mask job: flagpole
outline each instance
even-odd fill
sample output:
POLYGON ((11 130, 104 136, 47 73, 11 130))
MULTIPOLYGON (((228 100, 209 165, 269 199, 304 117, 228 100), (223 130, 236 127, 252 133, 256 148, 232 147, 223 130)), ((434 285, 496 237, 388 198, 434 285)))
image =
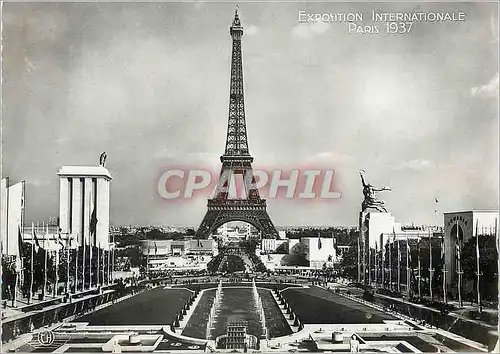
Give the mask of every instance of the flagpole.
POLYGON ((96 286, 99 287, 100 279, 100 244, 99 242, 97 249, 97 279, 96 286))
POLYGON ((357 256, 357 268, 358 284, 361 283, 361 257, 360 238, 360 233, 358 236, 357 243, 357 247, 358 251, 357 256))
POLYGON ((113 282, 113 273, 115 270, 115 236, 113 233, 113 246, 111 249, 111 273, 109 279, 110 277, 111 282, 113 282))
MULTIPOLYGON (((393 247, 393 243, 390 242, 388 237, 389 246, 388 244, 389 260, 389 288, 392 292, 393 287, 392 278, 392 252, 391 248, 393 247)), ((394 242, 394 239, 393 240, 394 242)))
POLYGON ((55 286, 53 290, 53 295, 55 298, 58 294, 58 285, 59 271, 59 249, 56 249, 55 252, 55 286))
POLYGON ((371 260, 371 248, 369 242, 368 243, 368 267, 369 271, 368 278, 368 285, 371 286, 372 282, 372 277, 371 260))
POLYGON ((397 276, 397 285, 398 293, 401 293, 401 256, 400 243, 397 239, 394 230, 394 238, 396 243, 397 241, 397 251, 398 255, 397 260, 397 271, 398 269, 397 276))
POLYGON ((457 253, 458 267, 457 265, 458 271, 457 269, 458 277, 458 288, 459 306, 462 307, 462 305, 463 307, 461 290, 462 286, 462 281, 461 260, 461 253, 460 255, 461 250, 461 246, 459 240, 459 228, 458 221, 457 219, 456 225, 456 229, 457 229, 456 233, 457 241, 457 253))
POLYGON ((434 270, 433 266, 432 249, 432 243, 431 230, 429 227, 429 260, 430 258, 429 267, 429 279, 430 295, 432 301, 433 299, 433 274, 434 270))
POLYGON ((149 277, 149 262, 150 248, 150 244, 148 239, 147 244, 148 251, 147 254, 147 259, 146 272, 147 272, 146 276, 149 277))
POLYGON ((15 284, 12 301, 12 305, 13 307, 17 307, 17 293, 20 281, 21 266, 21 262, 19 258, 19 263, 16 256, 15 263, 16 273, 15 284))
POLYGON ((70 290, 70 262, 69 257, 70 259, 69 244, 69 234, 67 234, 66 243, 66 271, 67 275, 66 284, 66 294, 68 294, 70 290))
MULTIPOLYGON (((106 269, 104 272, 104 277, 106 285, 110 284, 109 283, 109 249, 108 251, 104 250, 104 254, 107 256, 105 258, 104 256, 106 269)), ((108 244, 109 246, 109 243, 108 244)))
MULTIPOLYGON (((496 243, 497 257, 497 284, 499 290, 500 288, 500 256, 499 258, 500 252, 500 246, 498 232, 498 221, 497 217, 495 217, 495 221, 494 230, 496 243)), ((500 291, 498 291, 497 304, 497 310, 498 316, 497 323, 497 333, 500 334, 500 291)), ((500 341, 497 341, 497 344, 496 349, 498 349, 500 342, 500 341)))
POLYGON ((110 281, 110 269, 111 255, 109 247, 109 243, 108 243, 107 260, 107 270, 106 274, 107 274, 106 284, 109 285, 110 281))
MULTIPOLYGON (((421 297, 421 239, 419 238, 418 243, 418 247, 417 251, 418 257, 418 295, 420 299, 421 297)), ((420 235, 418 235, 419 236, 420 238, 420 235)))
POLYGON ((363 225, 360 230, 360 232, 363 238, 362 240, 363 244, 363 284, 367 285, 366 272, 366 265, 367 261, 366 256, 366 232, 362 230, 364 225, 363 225))
MULTIPOLYGON (((18 249, 22 248, 23 244, 24 234, 25 210, 25 200, 26 194, 25 185, 25 181, 21 181, 22 183, 22 204, 21 217, 19 229, 19 233, 18 242, 21 242, 21 245, 18 245, 18 249)), ((18 287, 22 288, 24 284, 25 273, 24 268, 24 264, 23 255, 20 251, 19 256, 19 268, 20 266, 19 273, 16 277, 16 285, 14 293, 14 304, 17 308, 17 295, 18 287)))
POLYGON ((446 272, 447 274, 446 265, 446 251, 444 237, 444 230, 441 236, 441 249, 442 255, 441 253, 442 271, 442 277, 443 283, 442 281, 443 293, 443 300, 446 305, 447 301, 447 297, 446 280, 446 272))
POLYGON ((32 221, 32 234, 31 251, 30 270, 30 286, 29 291, 28 304, 31 304, 32 300, 33 290, 33 281, 34 263, 33 265, 34 259, 34 242, 35 244, 34 237, 34 232, 35 232, 34 228, 34 224, 32 221))
POLYGON ((378 246, 376 241, 375 243, 374 260, 374 277, 375 287, 378 287, 378 246))
POLYGON ((383 235, 382 233, 382 237, 380 245, 380 258, 381 276, 381 280, 382 288, 385 288, 385 249, 384 244, 383 235))
POLYGON ((477 285, 476 284, 477 292, 477 298, 479 310, 479 313, 483 312, 482 311, 481 301, 480 282, 481 273, 480 272, 480 258, 479 239, 478 224, 479 220, 477 218, 476 223, 476 265, 477 285))
POLYGON ((46 230, 43 244, 44 246, 44 276, 43 295, 43 300, 45 300, 47 288, 47 281, 48 275, 47 264, 48 262, 47 257, 48 257, 46 244, 48 235, 48 222, 46 225, 46 230))
POLYGON ((332 257, 332 272, 335 280, 338 281, 337 279, 340 274, 340 272, 337 272, 337 270, 335 266, 336 261, 338 258, 338 251, 337 240, 335 235, 332 231, 332 241, 334 249, 334 257, 332 257))
POLYGON ((93 278, 92 277, 93 263, 92 259, 93 255, 93 250, 92 239, 90 236, 89 243, 89 289, 93 288, 92 287, 92 282, 93 278))
POLYGON ((85 260, 86 252, 86 242, 85 233, 83 236, 83 244, 82 263, 82 284, 81 288, 83 292, 85 289, 85 279, 86 281, 85 274, 85 268, 86 264, 85 260))
POLYGON ((105 251, 103 247, 102 250, 102 267, 101 272, 102 270, 102 276, 101 285, 104 285, 105 281, 105 251))
POLYGON ((406 257, 407 271, 407 292, 409 298, 410 296, 410 266, 409 261, 410 251, 408 239, 408 235, 406 235, 406 243, 407 253, 406 257))
POLYGON ((78 252, 79 246, 78 237, 78 233, 77 236, 75 251, 75 270, 74 289, 74 293, 76 294, 78 291, 78 252))

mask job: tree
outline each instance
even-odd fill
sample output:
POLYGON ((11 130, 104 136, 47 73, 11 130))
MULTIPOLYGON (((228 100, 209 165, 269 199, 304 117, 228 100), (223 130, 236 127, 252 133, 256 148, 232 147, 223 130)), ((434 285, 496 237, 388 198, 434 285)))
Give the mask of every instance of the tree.
POLYGON ((339 271, 341 275, 351 278, 355 279, 357 278, 358 250, 357 237, 350 239, 348 244, 349 248, 344 254, 339 265, 339 271))
MULTIPOLYGON (((497 277, 497 253, 494 235, 479 235, 480 265, 480 273, 482 273, 480 287, 481 292, 484 299, 492 300, 496 299, 497 293, 497 282, 492 280, 497 277)), ((476 245, 476 238, 472 237, 463 244, 461 257, 462 261, 462 269, 464 273, 464 278, 469 281, 473 282, 477 282, 476 271, 477 266, 476 245)))
POLYGON ((288 243, 283 243, 277 247, 274 253, 279 254, 288 254, 288 243))

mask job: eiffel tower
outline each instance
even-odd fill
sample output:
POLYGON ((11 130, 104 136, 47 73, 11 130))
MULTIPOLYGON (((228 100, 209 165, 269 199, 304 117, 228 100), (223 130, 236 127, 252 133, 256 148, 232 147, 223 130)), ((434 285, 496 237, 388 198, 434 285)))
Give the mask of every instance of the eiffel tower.
POLYGON ((266 209, 266 200, 260 198, 252 168, 253 157, 249 153, 245 118, 242 61, 241 39, 243 35, 243 30, 238 14, 238 8, 236 8, 234 19, 230 28, 230 32, 232 39, 232 53, 231 68, 229 114, 225 153, 220 158, 222 165, 221 172, 216 187, 213 199, 208 199, 208 210, 201 224, 196 233, 196 238, 205 239, 219 227, 227 222, 236 221, 243 221, 252 225, 260 231, 262 238, 278 238, 278 233, 269 216, 266 209), (244 194, 238 199, 231 198, 231 192, 237 174, 243 177, 244 194))

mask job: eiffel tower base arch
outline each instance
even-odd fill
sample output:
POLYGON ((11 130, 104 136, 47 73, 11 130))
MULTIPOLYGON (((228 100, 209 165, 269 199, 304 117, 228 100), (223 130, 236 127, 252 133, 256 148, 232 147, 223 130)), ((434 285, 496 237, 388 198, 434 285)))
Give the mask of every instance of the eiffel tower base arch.
POLYGON ((196 233, 195 237, 199 239, 206 239, 221 226, 227 222, 236 221, 240 221, 249 223, 261 232, 261 238, 268 239, 276 239, 280 237, 266 209, 266 201, 263 199, 253 201, 249 200, 226 200, 222 201, 216 200, 208 200, 208 210, 204 217, 202 222, 196 233))

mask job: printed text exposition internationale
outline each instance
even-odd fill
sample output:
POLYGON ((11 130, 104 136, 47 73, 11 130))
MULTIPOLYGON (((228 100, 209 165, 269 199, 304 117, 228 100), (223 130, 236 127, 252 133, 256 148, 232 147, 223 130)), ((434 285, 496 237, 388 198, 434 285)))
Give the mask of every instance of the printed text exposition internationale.
MULTIPOLYGON (((369 19, 373 22, 391 22, 395 21, 404 22, 432 22, 455 21, 465 21, 466 17, 465 12, 382 12, 378 12, 373 10, 369 19)), ((303 10, 299 12, 299 22, 364 22, 363 13, 349 12, 351 13, 311 13, 303 10)))

